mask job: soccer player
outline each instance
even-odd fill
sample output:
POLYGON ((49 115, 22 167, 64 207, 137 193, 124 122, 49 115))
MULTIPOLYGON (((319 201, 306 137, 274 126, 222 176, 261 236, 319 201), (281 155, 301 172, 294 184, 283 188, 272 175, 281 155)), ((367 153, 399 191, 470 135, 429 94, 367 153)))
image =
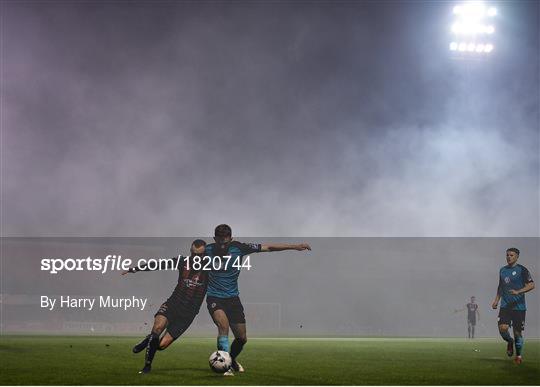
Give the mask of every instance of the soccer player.
MULTIPOLYGON (((229 352, 229 341, 228 337, 230 328, 235 338, 230 348, 230 353, 232 360, 232 366, 224 375, 233 377, 235 371, 244 373, 244 369, 236 359, 247 342, 246 323, 243 306, 239 298, 238 281, 240 269, 229 265, 225 270, 224 266, 219 270, 210 270, 207 297, 207 307, 214 322, 218 329, 217 346, 218 350, 229 352)), ((233 240, 231 227, 222 223, 215 228, 215 243, 207 244, 205 255, 211 257, 220 257, 223 262, 226 256, 230 256, 230 262, 242 261, 243 257, 252 253, 281 251, 288 250, 312 250, 308 244, 245 244, 233 240)))
POLYGON ((145 374, 150 372, 153 359, 157 349, 162 350, 166 348, 186 331, 198 313, 206 292, 208 281, 208 273, 201 270, 195 270, 188 260, 195 256, 201 256, 205 253, 206 242, 198 239, 192 242, 189 257, 178 257, 160 262, 160 266, 155 269, 149 269, 146 264, 131 268, 121 274, 123 275, 140 271, 162 270, 178 268, 179 273, 178 282, 172 294, 160 307, 155 315, 152 330, 141 342, 133 347, 133 352, 138 353, 145 349, 145 364, 139 373, 145 374), (166 328, 166 333, 160 338, 166 328))
POLYGON ((479 312, 479 308, 475 301, 475 296, 471 296, 469 304, 468 302, 465 307, 461 309, 456 310, 455 313, 460 312, 467 309, 468 336, 469 339, 474 339, 475 333, 475 328, 477 320, 477 317, 480 318, 479 312))
POLYGON ((526 311, 525 296, 524 294, 532 290, 535 286, 532 278, 528 270, 523 266, 517 263, 520 253, 517 248, 512 247, 506 250, 506 257, 507 265, 501 268, 499 274, 499 283, 496 296, 492 304, 492 308, 496 310, 500 299, 501 303, 498 318, 498 325, 500 334, 507 343, 507 355, 512 358, 514 351, 514 342, 515 344, 516 356, 514 360, 516 364, 522 364, 522 352, 524 341, 522 334, 524 328, 526 311), (513 327, 514 339, 508 332, 511 325, 513 327))

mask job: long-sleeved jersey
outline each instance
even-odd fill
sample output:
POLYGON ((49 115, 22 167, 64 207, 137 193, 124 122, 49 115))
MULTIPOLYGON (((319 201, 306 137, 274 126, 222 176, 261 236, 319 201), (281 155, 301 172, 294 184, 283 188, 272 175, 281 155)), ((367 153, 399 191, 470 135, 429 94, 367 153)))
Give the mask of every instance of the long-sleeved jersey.
POLYGON ((167 303, 174 305, 194 313, 198 312, 206 294, 208 283, 208 272, 200 270, 195 270, 187 264, 190 257, 179 256, 164 261, 160 261, 156 268, 150 268, 145 264, 136 267, 129 270, 129 272, 163 270, 172 270, 177 269, 179 273, 178 282, 170 297, 168 298, 167 303))

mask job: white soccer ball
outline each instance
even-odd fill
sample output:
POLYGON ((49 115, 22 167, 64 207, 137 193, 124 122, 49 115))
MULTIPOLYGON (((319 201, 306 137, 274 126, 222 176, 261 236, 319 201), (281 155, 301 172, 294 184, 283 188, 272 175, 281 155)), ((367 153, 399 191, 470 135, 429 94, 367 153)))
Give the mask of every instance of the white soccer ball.
POLYGON ((210 355, 209 362, 210 367, 214 372, 219 373, 224 373, 230 368, 232 363, 232 359, 228 352, 222 351, 216 351, 210 355))

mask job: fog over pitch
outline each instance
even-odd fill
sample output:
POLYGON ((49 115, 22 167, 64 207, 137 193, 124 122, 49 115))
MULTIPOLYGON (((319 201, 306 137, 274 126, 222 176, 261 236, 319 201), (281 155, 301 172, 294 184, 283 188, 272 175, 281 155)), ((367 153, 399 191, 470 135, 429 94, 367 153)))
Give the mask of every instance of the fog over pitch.
MULTIPOLYGON (((24 2, 2 2, 2 228, 6 236, 209 236, 217 223, 229 223, 240 240, 257 242, 262 237, 420 236, 539 237, 539 63, 538 4, 534 2, 500 2, 494 51, 486 62, 451 61, 448 49, 451 2, 131 2, 24 2)), ((524 251, 522 260, 538 282, 538 241, 508 238, 502 241, 451 244, 386 245, 311 241, 316 247, 311 255, 280 253, 261 256, 252 273, 241 273, 240 290, 246 302, 276 302, 282 305, 283 329, 298 335, 298 327, 314 333, 368 333, 454 335, 467 327, 448 313, 476 294, 486 328, 479 334, 496 335, 495 318, 487 309, 496 288, 498 266, 504 265, 504 249, 514 243, 524 251)), ((154 306, 166 298, 177 276, 144 273, 132 283, 90 273, 65 273, 53 283, 49 274, 36 272, 40 258, 12 254, 3 265, 4 292, 59 295, 67 289, 79 289, 79 295, 148 296, 154 306)), ((529 295, 528 335, 538 335, 538 292, 529 295)), ((154 312, 147 315, 81 315, 68 318, 144 321, 154 312)), ((171 244, 162 254, 178 253, 171 244)))
POLYGON ((116 2, 27 2, 3 2, 3 229, 5 235, 151 236, 208 235, 216 223, 229 222, 239 236, 537 236, 539 232, 538 176, 538 5, 533 2, 500 2, 494 51, 488 61, 473 63, 450 61, 448 49, 451 2, 263 3, 136 2, 128 5, 116 2))
MULTIPOLYGON (((314 250, 308 253, 295 251, 253 254, 250 258, 251 270, 244 268, 240 274, 239 287, 251 335, 371 335, 384 336, 407 335, 445 337, 466 337, 466 314, 453 312, 465 305, 471 296, 475 296, 480 309, 480 318, 476 332, 479 337, 497 336, 496 312, 490 306, 497 289, 499 268, 505 264, 504 251, 511 244, 519 245, 522 252, 520 260, 538 281, 538 257, 540 246, 539 238, 306 238, 314 250)), ((158 307, 171 293, 178 279, 176 271, 142 272, 121 276, 122 270, 110 270, 104 273, 85 270, 63 270, 55 274, 40 269, 40 257, 102 257, 113 251, 136 262, 141 257, 165 257, 187 252, 192 238, 15 238, 5 241, 3 248, 3 302, 3 330, 73 331, 87 333, 92 326, 99 332, 138 332, 146 330, 144 323, 149 323, 158 307), (76 300, 99 300, 103 298, 148 300, 144 309, 69 308, 51 308, 52 300, 68 299, 76 300), (45 299, 51 302, 39 307, 45 299), (105 324, 116 324, 114 329, 105 324)), ((535 290, 527 295, 527 337, 539 337, 538 296, 535 290)), ((214 335, 215 329, 204 304, 189 334, 214 335)), ((295 238, 271 238, 274 242, 291 243, 295 238)), ((246 242, 267 242, 262 238, 240 238, 246 242)))

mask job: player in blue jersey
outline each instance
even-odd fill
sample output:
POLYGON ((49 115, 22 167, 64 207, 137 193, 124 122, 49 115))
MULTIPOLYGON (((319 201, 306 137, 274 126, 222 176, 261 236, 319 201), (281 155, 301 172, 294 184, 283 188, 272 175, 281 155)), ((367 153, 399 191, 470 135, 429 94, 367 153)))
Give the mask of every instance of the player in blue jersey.
POLYGON ((507 356, 512 357, 514 353, 514 343, 515 347, 516 356, 514 360, 516 364, 521 364, 522 360, 522 351, 524 343, 522 332, 524 328, 526 311, 525 296, 524 294, 534 289, 535 285, 529 271, 523 266, 517 263, 520 253, 517 248, 509 248, 506 252, 506 257, 507 265, 501 268, 499 274, 499 283, 496 296, 492 304, 492 309, 496 309, 500 300, 501 302, 498 318, 498 323, 500 335, 507 343, 507 356), (513 327, 514 338, 512 338, 509 332, 509 326, 513 327))
POLYGON ((215 227, 215 242, 206 246, 205 256, 213 257, 221 257, 222 262, 229 257, 229 267, 210 271, 207 293, 207 306, 210 314, 218 329, 217 348, 229 353, 229 342, 228 337, 230 328, 235 338, 230 348, 230 353, 232 360, 232 368, 226 372, 225 377, 234 375, 233 371, 244 372, 243 368, 236 360, 247 341, 246 324, 243 306, 239 298, 238 281, 240 270, 239 264, 243 257, 253 253, 292 250, 312 250, 308 244, 247 244, 233 241, 231 227, 225 224, 215 227))

